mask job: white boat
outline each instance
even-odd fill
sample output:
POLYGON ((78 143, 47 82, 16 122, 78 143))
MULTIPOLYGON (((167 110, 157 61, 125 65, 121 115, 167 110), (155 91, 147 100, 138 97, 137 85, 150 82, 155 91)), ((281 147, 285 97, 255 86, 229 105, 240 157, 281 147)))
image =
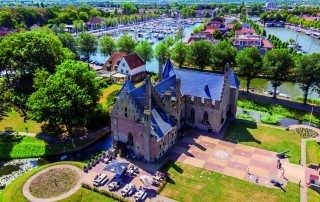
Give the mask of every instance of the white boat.
POLYGON ((162 34, 159 34, 157 38, 159 39, 157 40, 161 40, 165 38, 164 37, 162 34))

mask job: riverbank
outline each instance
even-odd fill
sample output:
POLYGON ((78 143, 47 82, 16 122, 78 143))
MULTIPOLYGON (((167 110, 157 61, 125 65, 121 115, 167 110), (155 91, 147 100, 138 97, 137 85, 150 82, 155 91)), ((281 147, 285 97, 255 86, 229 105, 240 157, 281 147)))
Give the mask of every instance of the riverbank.
POLYGON ((62 155, 75 152, 80 151, 92 145, 110 133, 109 127, 106 127, 95 132, 91 134, 86 138, 81 138, 76 141, 58 141, 50 142, 36 137, 20 135, 0 135, 0 160, 20 159, 25 158, 33 158, 46 157, 58 155, 62 155))

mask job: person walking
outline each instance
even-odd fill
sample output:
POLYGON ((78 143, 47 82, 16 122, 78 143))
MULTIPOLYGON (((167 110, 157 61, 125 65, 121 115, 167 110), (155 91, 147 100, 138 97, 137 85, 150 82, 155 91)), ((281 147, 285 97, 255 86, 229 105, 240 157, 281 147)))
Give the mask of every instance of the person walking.
POLYGON ((285 171, 282 167, 281 170, 281 177, 284 178, 285 178, 284 173, 285 171))

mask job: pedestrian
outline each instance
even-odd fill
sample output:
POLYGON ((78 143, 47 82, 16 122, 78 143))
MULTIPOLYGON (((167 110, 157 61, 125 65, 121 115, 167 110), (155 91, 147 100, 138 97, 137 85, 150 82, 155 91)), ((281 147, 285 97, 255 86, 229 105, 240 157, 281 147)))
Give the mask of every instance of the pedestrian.
POLYGON ((249 166, 246 171, 247 172, 245 173, 250 175, 249 168, 249 166))
POLYGON ((280 162, 279 164, 279 169, 283 168, 282 167, 282 164, 280 162))
POLYGON ((279 158, 277 161, 277 167, 279 170, 280 166, 281 163, 279 158))

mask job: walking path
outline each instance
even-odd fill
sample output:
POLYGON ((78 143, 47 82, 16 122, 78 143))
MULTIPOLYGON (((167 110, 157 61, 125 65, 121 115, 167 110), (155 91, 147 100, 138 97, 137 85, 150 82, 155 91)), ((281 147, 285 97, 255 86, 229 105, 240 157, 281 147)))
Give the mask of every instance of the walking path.
POLYGON ((26 198, 30 201, 35 202, 41 202, 56 201, 64 199, 68 197, 69 197, 76 192, 81 188, 81 184, 83 180, 83 171, 80 169, 74 166, 68 165, 56 165, 58 166, 53 166, 45 169, 35 174, 35 175, 28 179, 28 181, 24 184, 23 189, 23 193, 26 198), (79 176, 79 180, 77 182, 76 186, 74 187, 66 193, 63 194, 57 197, 49 198, 38 198, 33 196, 29 191, 29 187, 32 181, 42 174, 49 171, 49 170, 56 169, 58 168, 67 169, 71 169, 76 172, 79 176))

